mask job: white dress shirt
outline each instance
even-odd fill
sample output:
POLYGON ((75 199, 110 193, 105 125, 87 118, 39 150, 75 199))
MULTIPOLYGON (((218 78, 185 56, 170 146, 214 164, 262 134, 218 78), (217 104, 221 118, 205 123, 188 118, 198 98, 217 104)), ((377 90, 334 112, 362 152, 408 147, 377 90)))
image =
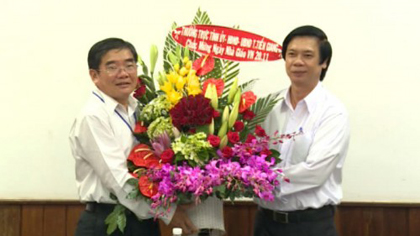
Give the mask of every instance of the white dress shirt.
MULTIPOLYGON (((132 130, 135 125, 135 114, 137 103, 135 99, 130 96, 127 110, 120 104, 117 101, 96 89, 79 115, 74 122, 70 132, 70 143, 72 151, 76 164, 76 182, 81 202, 117 203, 109 197, 111 192, 117 197, 119 202, 132 211, 140 219, 146 219, 154 216, 148 203, 141 199, 134 200, 126 198, 128 194, 134 187, 126 183, 132 176, 128 173, 127 162, 127 158, 132 149, 137 142, 135 138, 132 134, 132 130)), ((174 208, 169 214, 161 217, 168 224, 174 212, 174 208)))
POLYGON ((290 103, 289 89, 282 91, 284 99, 279 102, 269 114, 263 125, 268 135, 273 135, 277 130, 281 134, 297 133, 301 127, 304 134, 296 135, 294 139, 285 139, 282 144, 273 145, 269 147, 280 151, 282 161, 277 167, 283 169, 285 176, 290 179, 290 183, 281 180, 280 186, 277 190, 274 202, 255 200, 262 207, 273 210, 284 211, 302 210, 308 208, 319 208, 325 205, 331 204, 335 205, 340 203, 342 196, 342 167, 348 150, 350 131, 348 114, 342 103, 325 89, 320 82, 305 98, 298 102, 294 110, 290 103))

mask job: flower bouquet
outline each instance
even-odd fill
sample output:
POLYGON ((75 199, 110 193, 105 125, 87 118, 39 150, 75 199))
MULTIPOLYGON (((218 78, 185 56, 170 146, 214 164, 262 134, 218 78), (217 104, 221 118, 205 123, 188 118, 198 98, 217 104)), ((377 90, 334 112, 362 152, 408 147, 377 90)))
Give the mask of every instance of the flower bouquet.
MULTIPOLYGON (((222 235, 224 231, 223 218, 223 199, 233 200, 243 197, 254 197, 266 200, 274 200, 273 192, 282 177, 281 170, 271 169, 280 161, 278 152, 269 148, 269 142, 280 142, 284 136, 268 137, 259 125, 279 100, 278 94, 271 94, 263 98, 258 98, 251 90, 254 80, 239 85, 238 77, 239 71, 237 62, 216 58, 211 54, 201 55, 177 44, 169 34, 166 39, 164 51, 164 70, 154 79, 154 72, 158 51, 156 46, 152 46, 150 71, 143 61, 138 60, 144 72, 139 77, 139 85, 134 95, 139 101, 138 119, 134 133, 140 143, 134 147, 128 159, 129 172, 136 178, 129 181, 137 187, 128 197, 133 198, 142 197, 150 201, 156 216, 163 214, 174 204, 193 202, 199 204, 191 211, 190 218, 198 228, 214 228, 213 235, 222 235), (158 83, 155 87, 155 79, 158 83)), ((107 218, 108 234, 118 227, 121 231, 125 227, 123 211, 116 210, 107 218)), ((192 24, 211 24, 207 14, 199 10, 192 24)))

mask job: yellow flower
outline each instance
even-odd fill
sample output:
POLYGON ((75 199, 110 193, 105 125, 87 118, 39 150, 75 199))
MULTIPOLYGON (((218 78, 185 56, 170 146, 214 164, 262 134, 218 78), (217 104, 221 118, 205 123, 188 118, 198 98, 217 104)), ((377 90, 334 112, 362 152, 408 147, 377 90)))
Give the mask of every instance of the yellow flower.
POLYGON ((200 85, 199 78, 197 76, 190 74, 188 77, 188 83, 187 87, 188 95, 196 95, 201 93, 202 91, 200 87, 200 85))
POLYGON ((174 67, 174 69, 177 73, 179 71, 180 67, 180 65, 179 64, 175 64, 174 67))
POLYGON ((202 92, 202 91, 199 86, 196 86, 190 85, 187 87, 188 95, 194 95, 201 94, 202 92))
POLYGON ((170 102, 174 105, 177 104, 182 97, 182 94, 178 92, 173 90, 174 91, 172 91, 168 93, 167 92, 167 97, 170 102))
POLYGON ((172 85, 169 81, 165 81, 163 85, 159 87, 161 88, 160 89, 166 93, 167 94, 171 92, 172 90, 173 92, 173 88, 172 85))
POLYGON ((187 81, 187 78, 185 77, 179 76, 177 81, 176 83, 176 87, 178 91, 182 90, 187 81))
POLYGON ((182 67, 179 72, 180 75, 183 76, 187 75, 189 71, 186 67, 182 67))
POLYGON ((187 69, 191 69, 192 67, 192 61, 188 61, 185 65, 185 66, 187 69))
POLYGON ((178 80, 178 76, 179 76, 176 72, 172 71, 168 74, 166 75, 168 76, 166 76, 170 83, 172 84, 176 84, 177 80, 178 80))

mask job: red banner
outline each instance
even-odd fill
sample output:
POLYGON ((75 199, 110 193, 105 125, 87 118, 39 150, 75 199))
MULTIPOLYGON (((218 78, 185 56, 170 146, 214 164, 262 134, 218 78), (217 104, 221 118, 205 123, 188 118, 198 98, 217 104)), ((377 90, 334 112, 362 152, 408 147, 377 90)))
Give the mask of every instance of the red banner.
POLYGON ((174 29, 172 32, 173 39, 182 46, 187 47, 191 50, 203 54, 212 54, 212 56, 233 61, 271 61, 281 59, 281 53, 282 47, 277 43, 269 39, 253 33, 226 27, 209 25, 187 25, 174 29))

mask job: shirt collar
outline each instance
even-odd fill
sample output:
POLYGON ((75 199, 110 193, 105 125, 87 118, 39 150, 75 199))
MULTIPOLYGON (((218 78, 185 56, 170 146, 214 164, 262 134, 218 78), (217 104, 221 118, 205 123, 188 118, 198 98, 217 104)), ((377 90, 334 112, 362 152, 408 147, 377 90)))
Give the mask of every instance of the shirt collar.
MULTIPOLYGON (((315 109, 317 105, 317 101, 319 100, 319 97, 324 89, 321 82, 318 82, 316 86, 301 102, 304 102, 306 105, 309 112, 312 113, 315 109)), ((291 109, 292 109, 292 105, 290 99, 290 86, 284 94, 284 101, 287 106, 291 109)))
POLYGON ((303 99, 306 102, 308 110, 311 113, 315 110, 319 100, 319 98, 321 95, 324 89, 321 82, 318 82, 317 86, 303 99))
MULTIPOLYGON (((103 101, 107 110, 112 113, 113 112, 119 107, 123 110, 125 109, 122 109, 122 105, 120 104, 114 99, 96 88, 96 89, 93 90, 93 93, 98 94, 96 95, 103 99, 103 101)), ((137 102, 135 98, 131 95, 130 95, 128 99, 128 111, 129 115, 132 115, 135 111, 137 107, 137 102)))

